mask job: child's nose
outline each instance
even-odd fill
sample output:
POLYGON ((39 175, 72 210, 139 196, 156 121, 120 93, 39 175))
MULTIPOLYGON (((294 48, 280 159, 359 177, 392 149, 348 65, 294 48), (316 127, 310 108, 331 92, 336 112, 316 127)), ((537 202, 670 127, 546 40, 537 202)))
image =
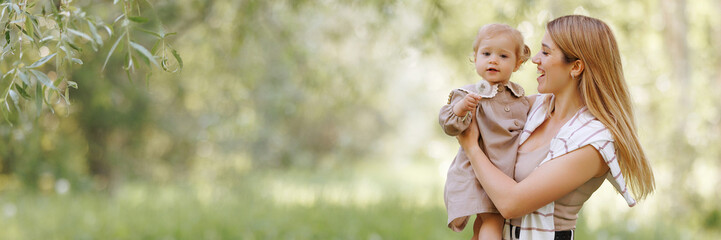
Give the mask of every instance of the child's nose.
POLYGON ((489 63, 497 63, 498 61, 498 57, 496 56, 491 56, 489 59, 489 63))

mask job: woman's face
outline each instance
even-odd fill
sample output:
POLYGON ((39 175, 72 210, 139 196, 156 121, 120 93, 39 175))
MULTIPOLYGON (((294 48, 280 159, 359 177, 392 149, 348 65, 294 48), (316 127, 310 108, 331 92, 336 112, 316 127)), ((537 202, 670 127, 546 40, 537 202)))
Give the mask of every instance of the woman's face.
POLYGON ((532 58, 532 62, 538 65, 538 73, 541 74, 537 79, 538 83, 538 93, 551 93, 558 94, 563 89, 568 86, 572 80, 571 73, 572 64, 565 61, 565 56, 552 40, 547 32, 542 39, 542 47, 539 53, 538 53, 532 58))

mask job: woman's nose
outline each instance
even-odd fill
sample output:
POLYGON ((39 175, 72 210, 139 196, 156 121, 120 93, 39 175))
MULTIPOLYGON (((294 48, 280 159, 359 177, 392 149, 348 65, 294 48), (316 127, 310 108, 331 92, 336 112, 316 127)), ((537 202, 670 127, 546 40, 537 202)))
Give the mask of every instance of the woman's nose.
POLYGON ((531 59, 534 64, 540 65, 540 58, 539 56, 540 52, 538 53, 535 55, 534 55, 532 59, 531 59))

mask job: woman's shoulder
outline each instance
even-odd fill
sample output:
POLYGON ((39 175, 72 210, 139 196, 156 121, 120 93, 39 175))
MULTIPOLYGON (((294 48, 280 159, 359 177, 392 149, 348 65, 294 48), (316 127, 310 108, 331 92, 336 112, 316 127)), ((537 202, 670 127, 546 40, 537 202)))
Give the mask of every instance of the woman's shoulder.
POLYGON ((574 143, 579 147, 595 142, 613 142, 613 138, 611 133, 604 124, 591 114, 588 108, 584 107, 573 117, 559 133, 557 138, 562 139, 570 143, 574 143))
MULTIPOLYGON (((529 111, 529 119, 531 119, 535 113, 537 113, 542 111, 544 112, 538 115, 546 116, 545 115, 545 112, 553 99, 553 95, 551 94, 539 94, 541 93, 537 94, 531 95, 527 97, 531 106, 530 110, 529 111)), ((538 120, 542 121, 545 120, 545 116, 544 118, 538 120)))

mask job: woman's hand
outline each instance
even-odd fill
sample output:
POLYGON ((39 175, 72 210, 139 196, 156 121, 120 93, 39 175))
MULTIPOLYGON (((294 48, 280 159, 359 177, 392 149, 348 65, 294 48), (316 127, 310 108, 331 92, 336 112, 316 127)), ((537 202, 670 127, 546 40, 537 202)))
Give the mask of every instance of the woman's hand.
POLYGON ((478 142, 480 135, 479 130, 475 116, 475 111, 473 111, 471 123, 467 129, 457 136, 457 140, 464 150, 469 151, 467 150, 473 147, 479 147, 478 142))

